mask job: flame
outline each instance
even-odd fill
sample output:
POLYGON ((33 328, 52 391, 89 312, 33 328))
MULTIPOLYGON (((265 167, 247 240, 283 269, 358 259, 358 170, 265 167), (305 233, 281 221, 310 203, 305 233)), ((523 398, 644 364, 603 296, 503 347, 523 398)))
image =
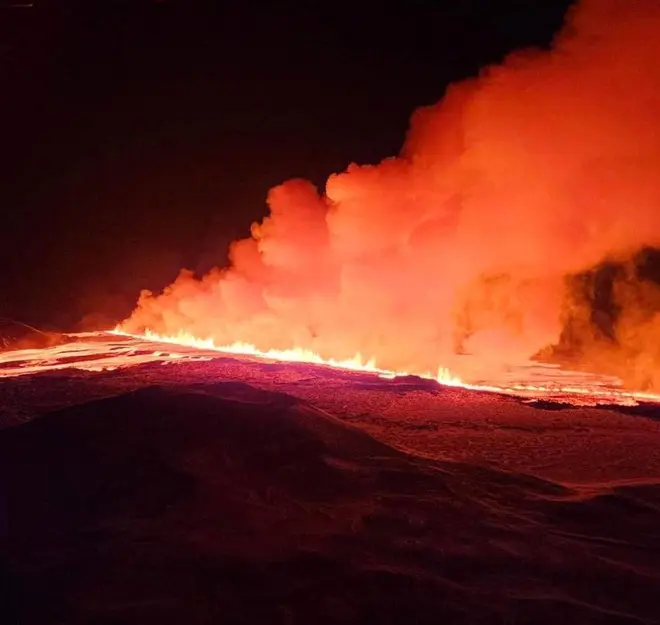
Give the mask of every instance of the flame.
POLYGON ((139 334, 128 333, 119 326, 113 330, 68 334, 70 342, 38 349, 22 349, 0 352, 0 379, 70 370, 80 370, 92 373, 129 369, 137 365, 154 364, 181 364, 193 361, 212 361, 214 352, 246 356, 271 361, 302 363, 373 374, 388 379, 404 376, 414 376, 434 381, 445 387, 457 387, 473 391, 509 395, 531 401, 544 400, 582 406, 612 405, 633 406, 642 402, 660 404, 660 395, 622 390, 620 379, 614 377, 565 371, 558 367, 528 362, 511 372, 516 379, 499 378, 483 383, 467 383, 441 366, 436 373, 384 369, 377 366, 375 359, 365 359, 358 353, 352 359, 341 360, 327 359, 312 351, 294 347, 286 350, 261 350, 251 344, 238 342, 227 345, 216 345, 212 339, 203 339, 183 332, 168 336, 149 331, 139 334), (163 348, 167 344, 183 348, 178 350, 163 348), (519 380, 540 380, 532 383, 519 380))
MULTIPOLYGON (((284 362, 313 364, 339 369, 372 373, 389 380, 398 377, 412 376, 435 381, 442 386, 457 387, 469 390, 519 396, 534 399, 544 398, 559 401, 566 401, 575 405, 601 405, 606 404, 632 406, 642 403, 660 403, 660 395, 646 392, 628 391, 617 388, 621 383, 617 378, 611 378, 610 384, 606 384, 594 376, 590 376, 590 381, 582 385, 572 385, 548 382, 541 384, 512 383, 508 384, 474 384, 465 382, 445 368, 440 366, 436 373, 384 369, 377 366, 374 357, 366 360, 358 353, 352 358, 344 360, 325 358, 313 351, 297 347, 284 350, 273 349, 261 350, 251 343, 237 342, 227 345, 216 345, 212 338, 203 339, 182 331, 174 335, 162 335, 147 329, 141 334, 133 334, 123 331, 120 325, 110 332, 116 335, 158 343, 170 344, 206 350, 284 362)), ((574 372, 566 372, 569 376, 574 372)))
POLYGON ((174 335, 162 335, 147 329, 141 334, 133 334, 122 331, 121 326, 117 326, 111 333, 161 343, 166 343, 208 350, 285 362, 302 363, 321 365, 339 369, 375 373, 381 377, 391 379, 395 377, 414 375, 421 378, 434 380, 443 385, 452 386, 469 387, 458 377, 453 375, 447 368, 438 367, 436 375, 428 371, 421 372, 395 371, 378 367, 374 358, 364 359, 360 353, 355 354, 352 358, 341 360, 330 358, 324 358, 314 351, 297 347, 284 350, 275 349, 261 350, 252 344, 244 342, 237 342, 227 345, 216 345, 212 338, 201 339, 189 333, 182 331, 174 335))

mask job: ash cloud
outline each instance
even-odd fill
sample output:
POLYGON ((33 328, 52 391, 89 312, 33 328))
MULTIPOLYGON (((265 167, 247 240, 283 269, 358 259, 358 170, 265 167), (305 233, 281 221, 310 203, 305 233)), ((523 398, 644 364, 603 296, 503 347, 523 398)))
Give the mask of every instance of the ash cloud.
MULTIPOLYGON (((642 247, 660 245, 660 6, 657 0, 583 0, 572 8, 550 51, 528 50, 511 54, 503 63, 484 69, 479 77, 449 86, 441 102, 415 111, 401 155, 374 165, 350 165, 345 172, 332 175, 321 192, 305 180, 289 180, 268 193, 270 215, 252 227, 251 236, 230 245, 230 266, 213 270, 200 280, 185 270, 161 295, 144 292, 123 329, 134 333, 147 328, 166 335, 184 331, 222 344, 245 340, 265 349, 301 346, 327 357, 373 356, 381 367, 420 372, 446 365, 468 380, 476 372, 462 369, 460 353, 472 353, 482 369, 526 358, 561 338, 569 277, 603 262, 626 258, 642 247)), ((628 313, 622 317, 629 335, 639 336, 627 327, 637 318, 628 313)))

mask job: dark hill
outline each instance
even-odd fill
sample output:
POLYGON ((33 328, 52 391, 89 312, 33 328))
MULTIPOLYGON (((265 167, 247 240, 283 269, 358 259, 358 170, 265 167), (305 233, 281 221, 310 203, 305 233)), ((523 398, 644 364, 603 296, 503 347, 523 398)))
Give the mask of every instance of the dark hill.
POLYGON ((244 383, 220 383, 174 388, 154 387, 53 412, 24 425, 0 432, 0 491, 3 514, 2 537, 6 623, 25 625, 166 625, 310 623, 548 623, 654 623, 660 613, 657 524, 660 492, 654 484, 585 495, 541 479, 462 464, 430 462, 398 451, 287 394, 257 390, 244 383))

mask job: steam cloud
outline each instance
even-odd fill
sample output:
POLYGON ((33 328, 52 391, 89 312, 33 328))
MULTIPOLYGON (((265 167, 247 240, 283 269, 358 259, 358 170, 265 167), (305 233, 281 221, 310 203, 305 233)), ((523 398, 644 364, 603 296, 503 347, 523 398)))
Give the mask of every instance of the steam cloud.
POLYGON ((329 177, 324 194, 304 180, 291 180, 269 191, 270 216, 252 227, 251 237, 232 243, 229 268, 215 269, 199 280, 186 270, 160 295, 143 292, 135 311, 122 327, 129 332, 187 333, 224 344, 245 340, 263 349, 302 346, 327 357, 374 356, 379 366, 416 372, 447 366, 466 379, 478 373, 462 369, 460 352, 469 352, 482 369, 525 358, 559 339, 567 277, 609 259, 624 258, 644 246, 660 245, 660 3, 656 0, 582 0, 571 11, 551 50, 512 53, 502 64, 485 69, 478 78, 452 85, 438 104, 415 111, 401 155, 373 166, 350 165, 346 171, 329 177))

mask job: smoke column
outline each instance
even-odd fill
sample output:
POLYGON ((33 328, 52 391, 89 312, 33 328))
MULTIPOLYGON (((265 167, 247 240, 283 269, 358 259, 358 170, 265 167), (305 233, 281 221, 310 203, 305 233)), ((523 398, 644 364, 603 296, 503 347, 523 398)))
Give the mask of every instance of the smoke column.
POLYGON ((503 63, 484 69, 478 78, 449 86, 441 102, 415 111, 401 155, 374 165, 350 165, 345 172, 330 176, 322 192, 305 180, 290 180, 268 192, 269 217, 252 226, 250 237, 231 244, 229 268, 215 269, 200 280, 185 270, 162 294, 143 293, 132 315, 121 329, 135 333, 148 329, 168 336, 182 331, 223 344, 244 340, 262 349, 300 347, 311 349, 325 357, 348 358, 358 352, 385 368, 421 371, 447 366, 466 379, 477 373, 462 369, 460 353, 470 353, 481 370, 526 358, 559 339, 568 277, 610 259, 624 258, 644 246, 660 245, 660 3, 656 0, 582 0, 570 12, 550 51, 524 51, 510 55, 503 63))

